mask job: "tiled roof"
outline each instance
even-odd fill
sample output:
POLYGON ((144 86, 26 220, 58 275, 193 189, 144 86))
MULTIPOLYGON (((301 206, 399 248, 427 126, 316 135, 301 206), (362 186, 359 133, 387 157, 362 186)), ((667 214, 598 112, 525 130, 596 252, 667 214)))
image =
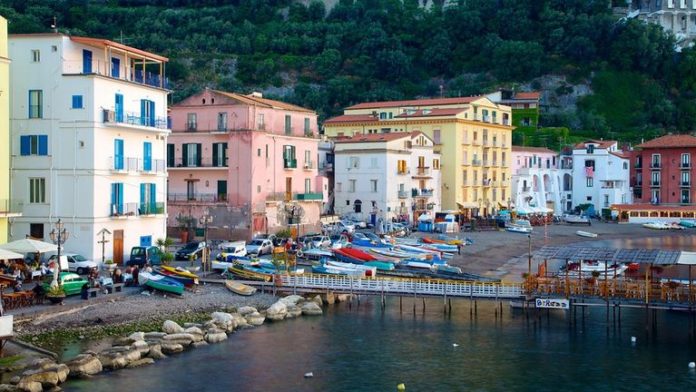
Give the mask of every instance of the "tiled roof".
POLYGON ((359 122, 374 121, 378 121, 378 119, 370 114, 361 115, 342 115, 331 118, 324 121, 324 124, 341 123, 359 122))
POLYGON ((557 154, 557 152, 556 152, 544 147, 534 147, 516 146, 512 146, 512 152, 523 152, 544 153, 548 153, 557 154))
POLYGON ((410 106, 425 106, 444 105, 467 104, 481 98, 481 96, 471 96, 467 97, 441 98, 412 100, 392 101, 367 102, 354 105, 346 108, 346 110, 359 109, 384 108, 410 106))
POLYGON ((152 53, 115 42, 106 39, 83 37, 69 36, 70 40, 79 43, 92 46, 103 47, 111 47, 115 48, 142 56, 150 59, 159 61, 163 62, 167 62, 168 58, 152 53))
POLYGON ((446 109, 436 108, 434 109, 430 109, 418 110, 411 114, 403 113, 394 117, 397 118, 405 118, 422 117, 445 116, 453 116, 458 114, 466 110, 462 108, 448 108, 446 109))
POLYGON ((386 133, 368 134, 356 135, 352 137, 340 137, 335 139, 335 143, 361 143, 382 142, 386 142, 396 140, 402 138, 409 138, 413 136, 413 133, 399 132, 393 132, 391 133, 386 133))
POLYGON ((638 145, 635 147, 644 149, 647 148, 675 148, 696 147, 696 137, 689 135, 665 135, 638 145))
POLYGON ((598 140, 590 139, 583 142, 579 143, 574 146, 575 149, 584 149, 588 143, 598 144, 600 149, 601 148, 606 149, 617 143, 616 141, 610 140, 598 140))
POLYGON ((223 95, 250 105, 259 105, 271 108, 278 109, 311 113, 316 113, 312 110, 284 102, 255 96, 253 94, 245 95, 215 90, 210 90, 215 93, 223 95))
POLYGON ((538 100, 540 97, 540 92, 519 92, 515 94, 513 99, 518 100, 538 100))
POLYGON ((662 211, 696 211, 696 206, 670 205, 663 205, 661 204, 655 205, 647 203, 641 204, 613 204, 612 209, 620 210, 625 211, 639 211, 643 210, 662 211))
POLYGON ((612 151, 608 153, 611 154, 620 158, 625 159, 629 159, 630 157, 628 154, 620 151, 612 151))

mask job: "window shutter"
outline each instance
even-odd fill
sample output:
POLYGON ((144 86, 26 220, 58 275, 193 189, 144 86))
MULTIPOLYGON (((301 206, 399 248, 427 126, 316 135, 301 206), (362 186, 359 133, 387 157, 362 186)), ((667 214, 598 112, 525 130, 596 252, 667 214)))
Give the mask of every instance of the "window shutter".
POLYGON ((146 185, 148 184, 141 183, 140 186, 140 207, 139 209, 141 214, 145 213, 147 209, 145 204, 146 202, 146 197, 145 199, 146 193, 146 185))
POLYGON ((174 166, 175 154, 174 144, 167 144, 167 165, 168 167, 172 167, 174 166))
POLYGON ((25 156, 30 155, 30 136, 20 136, 20 155, 25 156))
POLYGON ((48 155, 47 150, 48 152, 48 136, 46 135, 39 135, 38 138, 39 144, 39 148, 38 155, 40 155, 44 156, 48 155))
POLYGON ((141 100, 141 108, 140 125, 146 125, 146 100, 141 100))
POLYGON ((153 101, 149 101, 149 109, 150 126, 154 127, 156 126, 155 111, 155 102, 153 101))
POLYGON ((219 143, 213 143, 212 148, 213 153, 212 156, 212 165, 215 167, 219 166, 218 165, 218 147, 219 143))
POLYGON ((228 163, 227 162, 227 153, 228 143, 222 143, 222 147, 223 151, 222 155, 223 159, 222 166, 223 166, 227 167, 228 163))
POLYGON ((199 168, 201 165, 201 160, 202 150, 201 146, 203 146, 199 143, 197 143, 196 146, 196 163, 199 168))
POLYGON ((117 203, 117 184, 112 182, 111 187, 111 204, 110 208, 109 215, 113 215, 116 211, 115 207, 117 203))
POLYGON ((143 169, 146 171, 151 171, 152 167, 152 144, 149 142, 144 142, 143 147, 143 169))
POLYGON ((187 159, 188 155, 188 144, 183 144, 182 147, 182 166, 187 167, 188 167, 188 163, 187 159))

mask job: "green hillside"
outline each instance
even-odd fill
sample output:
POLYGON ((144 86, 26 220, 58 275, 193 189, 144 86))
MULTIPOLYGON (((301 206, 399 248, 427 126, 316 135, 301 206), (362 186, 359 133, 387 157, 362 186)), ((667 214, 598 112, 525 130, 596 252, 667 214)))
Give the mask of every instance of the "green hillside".
POLYGON ((474 94, 500 87, 540 87, 539 78, 545 75, 564 75, 570 85, 547 92, 559 95, 571 93, 573 83, 590 83, 595 94, 580 99, 576 110, 542 117, 542 125, 631 140, 643 136, 646 132, 685 131, 693 129, 696 122, 696 53, 692 48, 676 54, 673 39, 658 27, 637 21, 617 22, 606 0, 460 0, 458 5, 442 6, 442 0, 427 10, 415 0, 341 0, 330 10, 320 1, 255 0, 0 0, 0 13, 10 20, 10 33, 47 32, 55 15, 59 30, 72 34, 104 37, 171 57, 167 72, 174 83, 174 103, 204 86, 245 92, 257 89, 317 110, 322 118, 339 113, 344 106, 361 101, 440 95, 453 96, 474 94))

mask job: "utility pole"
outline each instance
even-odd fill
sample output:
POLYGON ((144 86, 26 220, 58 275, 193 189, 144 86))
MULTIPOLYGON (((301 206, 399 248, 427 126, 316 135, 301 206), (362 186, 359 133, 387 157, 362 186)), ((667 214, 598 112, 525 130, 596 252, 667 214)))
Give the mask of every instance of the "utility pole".
POLYGON ((528 276, 531 276, 531 272, 532 256, 532 249, 531 234, 528 234, 528 276))
POLYGON ((112 234, 108 229, 104 228, 96 234, 99 236, 100 234, 101 238, 102 239, 97 242, 101 244, 102 250, 102 265, 104 265, 105 261, 105 244, 111 241, 105 238, 107 237, 105 236, 110 235, 112 234))

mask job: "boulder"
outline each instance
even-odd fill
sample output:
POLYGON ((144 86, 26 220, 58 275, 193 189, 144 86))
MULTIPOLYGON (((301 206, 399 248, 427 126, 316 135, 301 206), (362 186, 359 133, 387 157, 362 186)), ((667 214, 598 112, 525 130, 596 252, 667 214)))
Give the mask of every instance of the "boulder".
POLYGON ((162 332, 148 332, 144 334, 144 339, 147 340, 159 340, 163 339, 163 337, 167 335, 166 333, 162 332))
POLYGON ((39 383, 41 382, 20 380, 20 381, 16 386, 18 390, 26 392, 41 392, 43 391, 43 387, 41 383, 39 383))
POLYGON ((113 342, 113 346, 129 346, 136 342, 135 341, 135 340, 129 337, 117 337, 113 342))
POLYGON ((325 298, 324 302, 329 305, 333 305, 336 301, 335 296, 333 293, 329 292, 330 293, 326 293, 324 297, 325 298))
MULTIPOLYGON (((24 389, 20 389, 17 385, 1 384, 0 385, 0 392, 20 392, 24 391, 24 389)), ((42 391, 42 389, 41 384, 37 383, 38 385, 38 389, 31 390, 34 391, 42 391)))
MULTIPOLYGON (((16 375, 12 377, 9 382, 14 385, 18 384, 20 380, 20 376, 18 375, 16 375)), ((1 383, 0 385, 2 385, 1 383)))
POLYGON ((173 334, 170 334, 164 337, 162 341, 163 344, 178 344, 183 346, 187 346, 194 342, 194 337, 192 334, 184 333, 177 333, 173 334))
POLYGON ((113 370, 122 368, 128 365, 128 364, 141 358, 141 352, 136 349, 128 348, 125 351, 120 348, 115 347, 99 354, 98 357, 104 368, 113 370))
POLYGON ((242 316, 245 316, 252 313, 257 312, 257 309, 253 307, 249 306, 244 306, 238 309, 238 313, 242 316))
POLYGON ((206 334, 224 333, 225 333, 225 331, 216 327, 212 327, 207 330, 206 334))
POLYGON ((163 354, 161 346, 158 344, 156 345, 152 345, 149 347, 149 351, 147 355, 147 357, 157 360, 162 359, 167 357, 163 354))
POLYGON ((88 354, 81 354, 66 363, 70 371, 70 376, 76 378, 85 378, 100 373, 103 369, 102 364, 96 355, 88 354))
POLYGON ((141 355, 141 357, 147 355, 149 351, 149 344, 142 340, 141 340, 134 342, 131 346, 131 348, 139 351, 141 355))
POLYGON ((311 316, 318 315, 322 315, 323 313, 322 309, 315 301, 311 301, 303 304, 301 308, 302 314, 311 316))
POLYGON ((193 327, 189 327, 184 330, 184 333, 194 334, 203 335, 203 331, 197 326, 191 326, 193 327))
POLYGON ((179 325, 175 322, 170 320, 166 320, 163 324, 162 329, 162 331, 168 334, 174 334, 183 333, 184 329, 179 325))
POLYGON ((228 337, 226 333, 222 332, 220 333, 216 333, 212 334, 210 333, 206 334, 205 339, 208 343, 218 343, 223 341, 227 339, 228 337))
MULTIPOLYGON (((233 313, 232 315, 235 323, 235 328, 244 328, 249 326, 246 319, 246 315, 244 316, 238 313, 233 313)), ((248 314, 258 313, 256 310, 255 312, 254 312, 248 314)))
POLYGON ((269 307, 266 311, 266 318, 273 321, 280 321, 284 319, 287 314, 287 306, 284 302, 278 301, 269 307))
POLYGON ((316 295, 310 300, 315 303, 319 306, 323 306, 323 301, 320 295, 316 295))
POLYGON ((211 315, 213 321, 217 324, 226 324, 232 321, 233 320, 233 316, 229 313, 221 312, 213 312, 211 315))
POLYGON ((202 341, 194 342, 192 345, 193 348, 198 348, 202 346, 208 345, 208 343, 204 340, 202 341))
POLYGON ((150 358, 142 358, 140 359, 132 362, 127 365, 127 368, 133 368, 147 365, 154 364, 155 363, 154 359, 150 358))
POLYGON ((300 302, 305 300, 305 299, 298 295, 290 295, 288 296, 283 298, 278 301, 281 301, 287 305, 297 305, 299 301, 300 302))
POLYGON ((184 348, 181 344, 167 343, 163 343, 161 346, 161 352, 166 355, 174 354, 175 353, 181 352, 185 349, 184 348))
POLYGON ((294 318, 298 317, 302 315, 302 311, 300 307, 296 305, 287 305, 287 311, 286 318, 294 318))
POLYGON ((255 312, 247 315, 245 319, 246 323, 251 326, 259 326, 263 324, 265 320, 265 316, 261 315, 259 312, 255 312))
POLYGON ((186 329, 188 329, 192 327, 196 327, 201 328, 202 326, 202 324, 198 323, 194 323, 186 322, 188 323, 184 323, 183 326, 186 329))
POLYGON ((43 362, 36 367, 23 372, 20 380, 17 386, 26 384, 27 388, 34 388, 36 384, 30 384, 35 382, 40 384, 42 388, 47 389, 55 387, 66 380, 70 371, 70 369, 64 364, 58 364, 47 362, 43 362))
POLYGON ((339 302, 349 302, 352 297, 352 295, 350 294, 340 294, 336 296, 336 301, 339 302))
POLYGON ((145 339, 145 333, 143 332, 135 332, 130 335, 127 337, 133 340, 134 342, 137 341, 144 341, 145 339))

